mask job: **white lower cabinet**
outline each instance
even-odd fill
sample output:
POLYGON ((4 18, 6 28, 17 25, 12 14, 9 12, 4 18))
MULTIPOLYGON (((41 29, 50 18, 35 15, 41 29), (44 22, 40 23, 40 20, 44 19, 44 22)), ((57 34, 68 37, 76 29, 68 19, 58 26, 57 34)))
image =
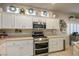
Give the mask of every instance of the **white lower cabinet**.
POLYGON ((27 42, 23 41, 21 47, 20 46, 21 55, 23 56, 27 55, 25 56, 30 56, 31 55, 32 57, 33 53, 33 40, 27 40, 27 42))
POLYGON ((0 43, 0 56, 6 56, 6 43, 4 41, 1 45, 0 43))
POLYGON ((33 55, 33 40, 23 40, 19 41, 7 41, 7 56, 29 56, 33 55))
POLYGON ((7 41, 7 56, 16 56, 20 55, 19 46, 17 41, 7 41))
POLYGON ((49 39, 49 52, 54 52, 59 51, 64 49, 63 44, 63 38, 53 38, 49 39))
POLYGON ((64 44, 64 38, 59 38, 58 41, 58 50, 63 50, 65 45, 64 44))

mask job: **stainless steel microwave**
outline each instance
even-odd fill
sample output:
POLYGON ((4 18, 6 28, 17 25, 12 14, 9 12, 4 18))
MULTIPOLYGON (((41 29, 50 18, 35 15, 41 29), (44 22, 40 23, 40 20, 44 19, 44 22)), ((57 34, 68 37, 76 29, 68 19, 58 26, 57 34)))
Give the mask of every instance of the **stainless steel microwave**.
POLYGON ((44 22, 33 22, 33 29, 46 29, 46 23, 44 22))

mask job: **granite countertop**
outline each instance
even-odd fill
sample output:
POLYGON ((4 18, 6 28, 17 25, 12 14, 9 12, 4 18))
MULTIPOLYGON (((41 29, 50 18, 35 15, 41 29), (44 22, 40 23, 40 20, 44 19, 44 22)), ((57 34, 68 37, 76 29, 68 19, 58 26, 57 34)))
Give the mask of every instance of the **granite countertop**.
POLYGON ((0 40, 24 40, 22 39, 26 40, 33 39, 33 37, 8 37, 4 38, 0 38, 0 40))
MULTIPOLYGON (((9 36, 5 38, 0 38, 0 44, 1 44, 7 41, 13 41, 17 40, 15 41, 20 40, 33 40, 33 37, 32 36, 28 37, 24 36, 18 37, 13 36, 15 37, 11 36, 13 37, 10 36, 9 38, 9 36)), ((64 38, 65 36, 54 35, 52 36, 46 36, 49 38, 64 38)))
POLYGON ((23 40, 33 40, 33 37, 7 37, 5 38, 0 38, 0 45, 6 42, 7 41, 12 41, 23 40))
MULTIPOLYGON (((33 40, 33 37, 32 36, 28 37, 24 36, 19 37, 11 36, 9 38, 9 36, 5 38, 0 38, 0 41, 4 40, 2 41, 7 40, 24 40, 22 39, 26 40, 30 40, 28 39, 33 40)), ((64 38, 65 36, 54 35, 52 36, 46 36, 49 38, 64 38)))
POLYGON ((49 38, 63 38, 67 36, 68 35, 55 35, 51 36, 46 36, 49 38))

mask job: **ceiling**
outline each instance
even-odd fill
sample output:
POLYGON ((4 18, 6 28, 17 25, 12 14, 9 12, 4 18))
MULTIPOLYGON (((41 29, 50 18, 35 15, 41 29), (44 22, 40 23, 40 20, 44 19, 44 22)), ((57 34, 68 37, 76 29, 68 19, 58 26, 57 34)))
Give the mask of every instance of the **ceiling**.
POLYGON ((24 3, 23 5, 28 5, 36 7, 41 8, 49 9, 55 11, 67 13, 73 13, 78 14, 79 12, 79 3, 25 3, 27 4, 24 3))
POLYGON ((79 14, 79 3, 17 3, 21 5, 25 5, 28 6, 26 5, 30 6, 34 6, 35 7, 48 9, 58 12, 71 13, 79 14))

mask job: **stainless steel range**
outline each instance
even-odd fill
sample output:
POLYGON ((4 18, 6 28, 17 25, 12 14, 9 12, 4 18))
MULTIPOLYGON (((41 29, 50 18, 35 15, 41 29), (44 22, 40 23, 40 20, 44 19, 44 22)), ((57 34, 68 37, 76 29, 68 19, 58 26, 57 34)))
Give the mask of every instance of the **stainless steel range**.
POLYGON ((33 32, 32 37, 33 35, 34 41, 34 55, 41 55, 45 56, 48 55, 48 38, 45 36, 44 36, 43 32, 33 32))

